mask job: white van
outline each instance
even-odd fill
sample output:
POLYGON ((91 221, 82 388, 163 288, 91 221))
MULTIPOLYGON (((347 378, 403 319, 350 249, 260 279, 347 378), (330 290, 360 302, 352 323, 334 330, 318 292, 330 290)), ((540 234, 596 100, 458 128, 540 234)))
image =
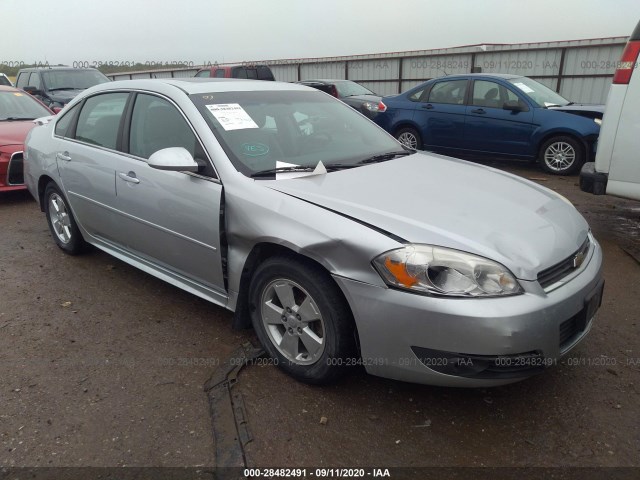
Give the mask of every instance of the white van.
POLYGON ((640 76, 638 58, 640 51, 640 23, 638 23, 624 50, 610 88, 599 137, 595 162, 584 163, 580 176, 580 189, 598 195, 608 194, 640 200, 640 76))

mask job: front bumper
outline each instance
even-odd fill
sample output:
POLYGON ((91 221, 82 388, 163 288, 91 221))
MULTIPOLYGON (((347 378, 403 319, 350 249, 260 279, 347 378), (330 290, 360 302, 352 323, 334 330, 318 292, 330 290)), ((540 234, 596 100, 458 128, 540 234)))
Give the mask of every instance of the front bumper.
POLYGON ((334 277, 351 306, 358 330, 361 350, 361 362, 371 374, 404 381, 444 386, 481 387, 502 385, 530 376, 553 364, 582 340, 590 330, 594 309, 599 306, 602 281, 602 253, 599 245, 595 240, 583 268, 565 284, 548 293, 535 281, 520 281, 526 293, 516 296, 484 299, 442 298, 414 294, 398 290, 371 285, 340 277, 334 277), (481 361, 492 362, 498 359, 493 372, 482 369, 481 361), (465 357, 475 363, 476 372, 469 370, 465 357), (458 369, 450 367, 458 357, 458 369))

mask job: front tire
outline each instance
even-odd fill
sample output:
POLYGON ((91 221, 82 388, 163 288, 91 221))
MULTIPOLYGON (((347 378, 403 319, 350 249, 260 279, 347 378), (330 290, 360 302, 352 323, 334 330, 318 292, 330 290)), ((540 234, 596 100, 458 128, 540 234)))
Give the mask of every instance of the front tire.
POLYGON ((585 160, 585 155, 583 146, 574 138, 567 136, 557 136, 546 141, 541 147, 540 152, 539 160, 543 169, 550 174, 559 175, 569 175, 574 173, 581 167, 585 160))
POLYGON ((262 345, 282 370, 300 382, 314 384, 325 384, 334 382, 346 372, 347 365, 358 363, 350 360, 355 352, 355 328, 350 309, 341 292, 328 273, 319 267, 300 260, 292 255, 280 255, 264 261, 256 270, 251 280, 249 294, 252 324, 262 345))
POLYGON ((64 196, 58 187, 52 182, 47 185, 44 194, 44 201, 45 213, 51 234, 58 247, 68 254, 75 255, 84 251, 86 244, 78 228, 72 213, 64 196))
POLYGON ((396 132, 395 137, 399 142, 406 146, 415 150, 419 150, 422 149, 422 141, 419 133, 414 128, 406 127, 402 128, 396 132))

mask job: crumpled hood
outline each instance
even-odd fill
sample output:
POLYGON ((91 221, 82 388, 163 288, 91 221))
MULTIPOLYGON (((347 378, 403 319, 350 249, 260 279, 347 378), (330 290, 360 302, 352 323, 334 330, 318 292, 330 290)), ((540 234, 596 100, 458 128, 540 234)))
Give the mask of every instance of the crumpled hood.
POLYGON ((6 121, 0 122, 0 146, 15 145, 19 145, 23 144, 27 133, 36 125, 30 120, 28 121, 6 121))
POLYGON ((559 107, 549 107, 550 111, 551 110, 561 111, 569 113, 591 113, 600 118, 601 118, 604 113, 605 109, 605 105, 593 104, 570 104, 570 105, 559 107))
POLYGON ((460 160, 432 154, 417 153, 404 158, 326 174, 285 180, 262 181, 270 188, 339 213, 393 234, 409 242, 439 245, 474 253, 502 263, 520 279, 536 280, 538 272, 567 258, 578 249, 585 240, 589 227, 585 220, 570 203, 550 190, 506 172, 460 160))

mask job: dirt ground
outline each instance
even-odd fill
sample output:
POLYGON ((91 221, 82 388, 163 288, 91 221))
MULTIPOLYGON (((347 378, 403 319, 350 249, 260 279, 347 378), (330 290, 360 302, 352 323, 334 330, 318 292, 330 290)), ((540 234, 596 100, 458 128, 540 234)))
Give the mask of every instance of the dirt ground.
MULTIPOLYGON (((214 466, 216 462, 208 400, 202 386, 221 363, 246 341, 256 341, 251 331, 233 331, 230 313, 152 277, 96 250, 74 258, 61 253, 50 237, 45 218, 27 192, 0 195, 0 468, 18 466, 214 466)), ((457 466, 640 467, 640 355, 638 318, 640 310, 640 203, 609 197, 596 197, 579 191, 576 177, 551 177, 531 165, 495 164, 560 192, 584 214, 604 249, 605 298, 590 335, 556 367, 530 379, 512 385, 490 389, 453 389, 407 384, 369 376, 359 370, 332 387, 312 387, 295 382, 267 362, 254 362, 243 369, 234 388, 244 399, 247 423, 253 439, 244 449, 248 467, 339 467, 370 466, 393 467, 457 466)))

